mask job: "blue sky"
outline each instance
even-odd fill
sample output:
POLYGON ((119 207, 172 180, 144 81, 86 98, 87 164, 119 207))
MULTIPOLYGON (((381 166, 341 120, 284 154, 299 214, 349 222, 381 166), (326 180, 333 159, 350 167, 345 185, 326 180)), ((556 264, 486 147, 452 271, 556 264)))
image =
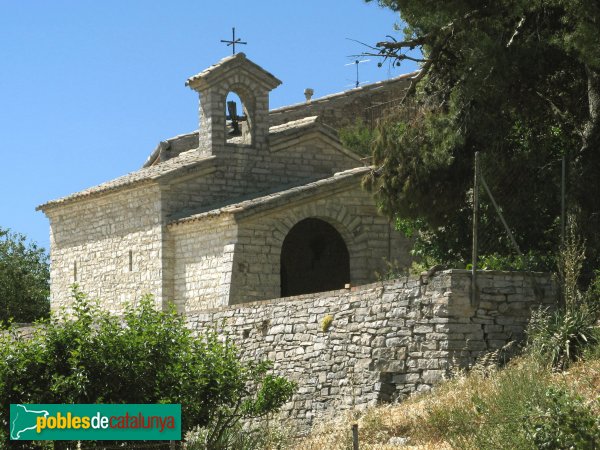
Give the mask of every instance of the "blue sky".
MULTIPOLYGON (((366 50, 350 38, 372 44, 389 34, 400 38, 402 33, 394 31, 397 15, 372 3, 366 4, 359 0, 237 1, 77 0, 0 0, 0 225, 22 233, 47 248, 49 244, 49 226, 43 213, 34 211, 37 205, 136 170, 161 140, 197 129, 198 117, 197 94, 184 86, 185 79, 232 53, 230 49, 218 41, 230 38, 232 26, 247 45, 240 48, 247 56, 284 82, 271 95, 271 108, 303 101, 303 89, 313 87, 316 97, 349 89, 355 78, 355 67, 345 65, 354 59, 349 56, 366 50)), ((416 66, 408 64, 398 68, 378 67, 375 60, 360 65, 360 81, 378 81, 414 70, 416 66)))

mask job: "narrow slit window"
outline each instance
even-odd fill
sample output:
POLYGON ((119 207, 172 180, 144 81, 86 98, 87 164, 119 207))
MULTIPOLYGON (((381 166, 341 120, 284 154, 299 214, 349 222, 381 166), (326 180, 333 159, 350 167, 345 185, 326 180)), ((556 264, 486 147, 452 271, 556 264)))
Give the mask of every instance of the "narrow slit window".
POLYGON ((132 272, 133 270, 133 254, 132 250, 129 250, 128 261, 129 268, 129 272, 132 272))
POLYGON ((76 260, 73 264, 73 281, 76 282, 78 281, 77 264, 76 260))

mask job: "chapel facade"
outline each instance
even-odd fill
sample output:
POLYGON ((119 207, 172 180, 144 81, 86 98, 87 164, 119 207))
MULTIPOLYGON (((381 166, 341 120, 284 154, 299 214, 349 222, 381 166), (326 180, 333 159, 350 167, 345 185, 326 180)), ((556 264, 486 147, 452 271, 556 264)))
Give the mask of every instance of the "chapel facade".
POLYGON ((162 141, 140 170, 38 207, 50 220, 51 280, 51 308, 69 307, 74 283, 112 312, 120 313, 128 302, 133 304, 145 293, 153 294, 158 308, 172 301, 182 313, 235 304, 337 289, 371 282, 393 261, 405 266, 410 263, 409 243, 386 218, 378 214, 372 195, 360 188, 361 180, 371 169, 368 163, 341 145, 335 129, 354 120, 365 108, 382 105, 406 89, 406 76, 276 110, 269 109, 269 93, 282 82, 239 52, 187 80, 186 85, 200 94, 199 131, 162 141), (241 110, 226 100, 234 92, 242 102, 241 110))

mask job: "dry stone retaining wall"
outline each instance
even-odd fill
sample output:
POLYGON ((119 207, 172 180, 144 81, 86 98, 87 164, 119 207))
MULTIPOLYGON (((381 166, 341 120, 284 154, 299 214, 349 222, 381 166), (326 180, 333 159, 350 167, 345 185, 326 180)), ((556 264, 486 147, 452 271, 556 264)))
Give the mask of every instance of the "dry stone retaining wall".
POLYGON ((285 406, 283 414, 302 425, 309 425, 315 417, 332 414, 355 405, 360 407, 402 398, 412 393, 427 390, 444 378, 452 364, 468 365, 483 353, 501 348, 509 341, 521 339, 533 306, 554 304, 555 292, 550 278, 544 275, 502 272, 483 272, 478 278, 479 301, 473 307, 470 296, 471 273, 463 270, 442 271, 430 279, 409 278, 361 286, 357 288, 244 304, 205 311, 187 313, 188 326, 199 332, 205 327, 217 324, 239 344, 245 358, 274 360, 276 372, 297 381, 299 388, 292 401, 285 406), (328 314, 334 318, 331 327, 326 331, 322 329, 322 321, 328 314))

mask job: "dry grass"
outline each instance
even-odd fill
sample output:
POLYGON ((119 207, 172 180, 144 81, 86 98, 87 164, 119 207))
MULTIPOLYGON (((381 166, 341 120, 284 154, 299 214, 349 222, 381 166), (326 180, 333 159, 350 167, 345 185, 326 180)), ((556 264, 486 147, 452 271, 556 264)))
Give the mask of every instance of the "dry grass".
POLYGON ((353 423, 359 423, 360 449, 433 449, 472 448, 530 448, 525 444, 523 432, 519 435, 520 423, 524 413, 523 409, 527 401, 538 398, 551 385, 558 386, 583 397, 596 413, 600 415, 600 357, 576 364, 567 372, 553 373, 530 358, 518 358, 502 370, 481 370, 459 375, 454 379, 443 383, 430 393, 414 396, 400 404, 379 406, 360 412, 349 412, 342 414, 334 420, 318 424, 306 438, 296 442, 292 448, 298 450, 344 450, 352 447, 351 428, 353 423), (389 439, 408 438, 405 445, 392 444, 389 439))
POLYGON ((596 415, 600 417, 600 358, 574 365, 572 368, 565 372, 552 374, 552 381, 557 384, 561 384, 568 387, 574 392, 584 398, 586 402, 592 409, 596 415))

